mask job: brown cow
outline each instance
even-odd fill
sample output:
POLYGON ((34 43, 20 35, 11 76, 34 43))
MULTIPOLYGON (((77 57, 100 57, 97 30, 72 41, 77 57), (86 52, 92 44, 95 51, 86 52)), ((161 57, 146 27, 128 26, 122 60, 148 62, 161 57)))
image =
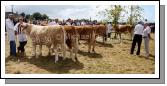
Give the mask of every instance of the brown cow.
POLYGON ((88 51, 90 54, 91 47, 92 45, 92 51, 95 52, 94 47, 95 49, 95 27, 94 27, 90 25, 86 25, 84 26, 75 26, 76 31, 77 31, 80 36, 80 40, 87 40, 88 42, 88 51), (82 38, 83 35, 85 38, 82 38))
POLYGON ((77 60, 78 44, 78 35, 77 31, 76 31, 74 26, 70 26, 67 25, 63 26, 66 32, 66 43, 68 47, 70 50, 70 59, 72 57, 73 60, 77 60), (73 55, 73 51, 75 54, 75 58, 73 55))
POLYGON ((129 33, 132 39, 132 37, 133 31, 132 33, 133 29, 132 25, 113 25, 113 29, 115 30, 115 39, 118 34, 120 36, 120 40, 122 40, 121 35, 123 33, 129 33))
POLYGON ((96 33, 96 38, 98 36, 102 36, 103 38, 103 44, 105 42, 106 32, 107 28, 106 25, 96 25, 92 26, 95 27, 96 33))

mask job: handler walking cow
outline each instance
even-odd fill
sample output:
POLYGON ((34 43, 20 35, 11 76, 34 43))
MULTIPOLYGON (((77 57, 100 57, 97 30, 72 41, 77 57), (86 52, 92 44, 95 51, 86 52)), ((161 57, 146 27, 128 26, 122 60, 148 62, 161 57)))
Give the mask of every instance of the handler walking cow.
POLYGON ((19 47, 17 49, 19 54, 20 50, 21 52, 21 56, 22 54, 21 58, 24 54, 25 55, 24 51, 25 51, 24 47, 27 43, 27 38, 26 34, 22 31, 21 26, 25 24, 23 21, 23 17, 21 17, 23 16, 19 17, 19 22, 15 25, 14 29, 17 31, 18 35, 19 43, 19 47))

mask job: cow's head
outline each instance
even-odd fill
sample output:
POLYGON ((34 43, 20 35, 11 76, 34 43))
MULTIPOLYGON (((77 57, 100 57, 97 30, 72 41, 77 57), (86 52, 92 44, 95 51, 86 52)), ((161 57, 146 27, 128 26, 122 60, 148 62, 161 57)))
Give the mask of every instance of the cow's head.
POLYGON ((30 33, 32 29, 32 24, 24 23, 26 24, 21 25, 22 29, 23 32, 27 34, 31 34, 30 33))

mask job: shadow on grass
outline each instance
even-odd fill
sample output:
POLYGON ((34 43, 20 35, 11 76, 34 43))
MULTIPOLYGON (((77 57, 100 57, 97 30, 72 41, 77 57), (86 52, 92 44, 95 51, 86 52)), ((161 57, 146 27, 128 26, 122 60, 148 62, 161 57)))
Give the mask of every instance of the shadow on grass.
POLYGON ((102 58, 102 55, 97 53, 90 53, 79 50, 78 53, 79 54, 84 55, 82 56, 87 56, 91 58, 102 58))
POLYGON ((96 41, 97 45, 97 46, 102 47, 108 47, 112 48, 115 47, 111 44, 104 43, 102 42, 96 41))
POLYGON ((155 58, 151 58, 151 56, 148 58, 144 57, 146 56, 140 55, 138 56, 141 58, 146 58, 144 59, 155 61, 155 58))
MULTIPOLYGON (((82 69, 84 67, 83 63, 81 63, 77 60, 78 61, 74 61, 71 59, 63 59, 63 57, 59 57, 59 60, 56 64, 55 62, 55 58, 54 58, 55 56, 53 55, 51 56, 42 56, 37 58, 33 57, 32 57, 28 59, 28 56, 24 57, 25 58, 20 59, 20 62, 30 62, 28 63, 33 64, 42 69, 44 69, 52 73, 58 74, 69 73, 70 70, 72 69, 79 70, 77 69, 82 69)), ((12 59, 8 58, 5 60, 8 61, 12 59)))
POLYGON ((155 55, 151 54, 149 54, 150 57, 154 57, 155 59, 155 55))

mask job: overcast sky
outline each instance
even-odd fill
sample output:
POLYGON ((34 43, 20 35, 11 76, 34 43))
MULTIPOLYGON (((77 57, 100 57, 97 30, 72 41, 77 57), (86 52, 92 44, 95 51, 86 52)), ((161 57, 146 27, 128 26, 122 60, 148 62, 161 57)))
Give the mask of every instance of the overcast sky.
MULTIPOLYGON (((92 20, 93 19, 99 20, 103 19, 103 16, 96 16, 98 12, 98 11, 103 10, 109 6, 101 6, 98 8, 96 8, 96 5, 14 5, 14 12, 18 11, 16 12, 20 13, 23 12, 27 14, 31 14, 35 12, 39 12, 43 14, 43 13, 47 14, 50 18, 56 19, 54 18, 65 19, 69 19, 67 18, 76 19, 80 19, 85 18, 90 19, 90 16, 92 20)), ((154 6, 148 5, 144 5, 146 6, 141 5, 141 6, 144 10, 144 18, 148 19, 148 21, 154 21, 155 14, 155 10, 154 6)), ((11 6, 6 6, 5 9, 6 7, 5 11, 7 12, 11 11, 11 6)))

